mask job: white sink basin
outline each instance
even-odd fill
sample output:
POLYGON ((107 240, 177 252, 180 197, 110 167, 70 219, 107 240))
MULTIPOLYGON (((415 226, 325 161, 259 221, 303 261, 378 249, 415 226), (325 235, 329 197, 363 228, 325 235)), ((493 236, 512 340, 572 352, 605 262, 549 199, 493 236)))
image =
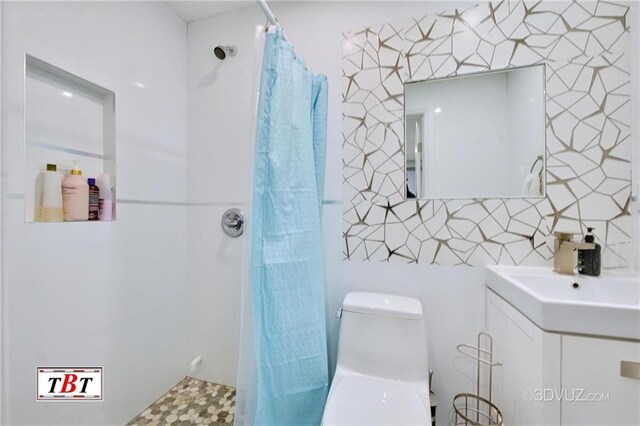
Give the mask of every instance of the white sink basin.
POLYGON ((557 274, 549 268, 494 266, 488 266, 486 277, 487 286, 517 309, 542 329, 548 331, 604 336, 640 340, 640 278, 599 277, 595 278, 581 275, 569 276, 557 274))

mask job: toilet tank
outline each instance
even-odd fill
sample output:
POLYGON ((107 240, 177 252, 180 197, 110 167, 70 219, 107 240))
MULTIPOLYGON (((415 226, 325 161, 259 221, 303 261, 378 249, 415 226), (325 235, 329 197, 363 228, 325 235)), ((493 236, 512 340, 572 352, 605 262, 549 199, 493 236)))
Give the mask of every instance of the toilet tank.
POLYGON ((424 383, 428 381, 428 366, 426 330, 421 302, 413 298, 379 293, 353 292, 346 295, 343 302, 338 345, 337 372, 363 374, 388 379, 424 383))

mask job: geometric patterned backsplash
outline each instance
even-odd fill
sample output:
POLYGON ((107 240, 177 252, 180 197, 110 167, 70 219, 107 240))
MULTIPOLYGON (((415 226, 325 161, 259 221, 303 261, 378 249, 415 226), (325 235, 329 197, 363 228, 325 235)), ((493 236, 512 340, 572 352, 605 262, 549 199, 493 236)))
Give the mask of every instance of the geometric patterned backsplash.
POLYGON ((394 261, 443 265, 548 265, 552 257, 552 233, 556 231, 585 232, 588 225, 596 228, 597 241, 603 246, 603 269, 628 269, 632 260, 631 231, 631 129, 629 8, 627 3, 595 2, 503 2, 483 3, 464 10, 456 10, 395 23, 389 23, 343 34, 343 177, 344 257, 351 260, 394 261), (546 68, 546 197, 541 199, 516 199, 404 200, 404 83, 543 63, 546 68))

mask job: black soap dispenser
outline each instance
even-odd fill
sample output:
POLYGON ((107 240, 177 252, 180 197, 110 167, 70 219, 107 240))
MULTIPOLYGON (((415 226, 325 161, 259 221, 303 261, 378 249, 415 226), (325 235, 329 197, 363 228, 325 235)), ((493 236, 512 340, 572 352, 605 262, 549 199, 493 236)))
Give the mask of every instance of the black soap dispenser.
POLYGON ((598 277, 601 272, 601 245, 595 242, 595 237, 593 233, 594 228, 588 226, 587 233, 584 238, 584 243, 591 243, 595 245, 595 249, 578 249, 578 271, 580 274, 598 277))

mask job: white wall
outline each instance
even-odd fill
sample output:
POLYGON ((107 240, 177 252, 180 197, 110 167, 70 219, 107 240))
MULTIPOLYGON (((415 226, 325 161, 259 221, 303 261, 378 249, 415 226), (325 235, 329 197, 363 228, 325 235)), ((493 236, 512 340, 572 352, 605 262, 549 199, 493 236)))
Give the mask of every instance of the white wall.
MULTIPOLYGON (((253 61, 256 26, 264 24, 265 18, 256 7, 189 23, 189 201, 204 203, 189 210, 189 283, 193 296, 189 305, 193 320, 189 332, 189 357, 203 355, 203 362, 196 375, 220 383, 235 385, 239 340, 241 247, 244 237, 232 241, 221 233, 219 225, 221 212, 233 205, 245 206, 249 197, 250 175, 247 169, 252 166, 252 86, 255 78, 253 61), (238 56, 219 62, 211 53, 212 47, 219 44, 236 44, 239 49, 238 56)), ((455 344, 474 340, 476 331, 484 328, 484 301, 483 268, 447 268, 343 261, 342 222, 342 98, 342 33, 369 25, 446 9, 442 3, 394 2, 300 2, 271 2, 272 9, 282 24, 297 53, 304 58, 309 69, 327 74, 329 84, 328 139, 325 187, 324 224, 328 323, 332 368, 335 361, 338 325, 334 314, 343 296, 349 290, 365 289, 409 295, 420 298, 425 306, 429 325, 428 334, 432 364, 436 374, 434 387, 442 396, 442 411, 448 411, 453 393, 472 390, 473 377, 469 377, 466 364, 455 356, 455 344)), ((446 423, 444 415, 438 415, 442 425, 446 423)))
POLYGON ((105 3, 83 2, 56 3, 2 2, 2 122, 3 213, 2 217, 3 345, 3 424, 123 424, 181 379, 188 372, 184 349, 186 322, 186 185, 187 117, 186 68, 187 24, 162 3, 105 3), (25 224, 24 179, 24 53, 32 55, 116 92, 118 215, 116 223, 25 224), (34 386, 36 366, 95 366, 104 366, 104 403, 36 403, 34 386), (143 89, 136 86, 135 81, 145 84, 143 89))
POLYGON ((188 208, 188 274, 190 317, 191 326, 187 332, 190 357, 201 355, 204 361, 194 376, 225 384, 235 384, 238 358, 241 265, 242 249, 246 236, 234 239, 223 234, 220 225, 222 213, 231 206, 245 210, 251 183, 253 114, 251 110, 253 82, 254 38, 255 29, 248 20, 243 27, 241 18, 234 14, 210 20, 189 24, 188 73, 189 115, 188 202, 200 204, 188 208), (221 62, 211 53, 215 45, 237 45, 238 55, 221 62))

